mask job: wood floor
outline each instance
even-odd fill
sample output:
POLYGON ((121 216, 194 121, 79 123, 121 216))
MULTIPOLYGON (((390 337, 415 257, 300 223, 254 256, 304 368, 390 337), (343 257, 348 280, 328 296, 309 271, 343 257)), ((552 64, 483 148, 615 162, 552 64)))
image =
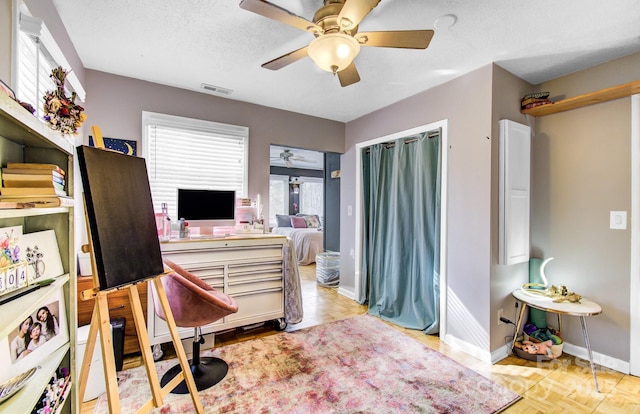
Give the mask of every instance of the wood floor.
MULTIPOLYGON (((401 328, 391 325, 430 347, 447 355, 453 359, 521 395, 522 399, 504 411, 506 413, 565 413, 640 414, 640 378, 610 370, 598 366, 597 375, 601 392, 597 394, 588 361, 565 355, 552 364, 540 364, 511 356, 493 365, 482 362, 441 342, 437 336, 401 328)), ((365 307, 337 293, 337 289, 317 286, 315 278, 315 265, 300 266, 304 311, 304 320, 299 324, 288 326, 285 330, 292 331, 366 313, 365 307)), ((246 331, 241 329, 216 335, 216 347, 278 333, 273 326, 269 325, 246 331)), ((139 356, 129 356, 125 361, 125 369, 138 366, 142 363, 139 356)), ((95 401, 84 404, 81 414, 93 413, 95 401)), ((169 348, 164 356, 169 359, 173 355, 169 348)))

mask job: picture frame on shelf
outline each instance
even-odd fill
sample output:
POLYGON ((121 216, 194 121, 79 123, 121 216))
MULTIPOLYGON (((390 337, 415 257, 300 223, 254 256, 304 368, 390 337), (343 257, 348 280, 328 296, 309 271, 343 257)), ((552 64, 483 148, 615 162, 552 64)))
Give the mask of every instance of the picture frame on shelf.
POLYGON ((0 382, 11 377, 12 373, 24 371, 37 366, 47 359, 49 355, 69 341, 69 334, 64 297, 63 287, 59 286, 53 293, 40 301, 32 308, 28 310, 21 322, 4 337, 0 339, 0 360, 4 365, 12 368, 0 371, 0 382))
MULTIPOLYGON (((0 295, 7 293, 18 288, 26 285, 25 273, 19 273, 17 264, 20 258, 20 249, 19 242, 23 232, 22 226, 12 226, 8 227, 0 228, 0 295)), ((24 272, 27 269, 21 265, 20 271, 24 272)))
POLYGON ((18 261, 19 259, 19 242, 24 230, 21 225, 18 226, 13 226, 0 228, 0 268, 8 266, 18 261))
POLYGON ((56 237, 54 230, 45 230, 45 231, 23 234, 20 238, 20 257, 28 263, 28 283, 32 284, 41 280, 54 278, 64 274, 64 270, 62 264, 56 237))

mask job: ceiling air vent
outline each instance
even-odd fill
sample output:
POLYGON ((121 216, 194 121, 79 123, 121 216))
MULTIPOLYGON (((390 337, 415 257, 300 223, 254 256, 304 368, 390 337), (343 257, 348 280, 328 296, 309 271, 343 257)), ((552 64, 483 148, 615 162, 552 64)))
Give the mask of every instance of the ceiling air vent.
POLYGON ((233 92, 232 90, 216 86, 203 83, 202 82, 201 87, 201 88, 208 92, 219 95, 229 95, 233 92))

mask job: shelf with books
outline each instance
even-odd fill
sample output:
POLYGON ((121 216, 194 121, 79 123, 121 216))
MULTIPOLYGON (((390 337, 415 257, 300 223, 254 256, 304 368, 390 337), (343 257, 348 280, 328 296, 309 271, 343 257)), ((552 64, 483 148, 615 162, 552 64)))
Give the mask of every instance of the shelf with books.
MULTIPOLYGON (((52 285, 40 288, 23 296, 0 305, 0 342, 15 338, 18 327, 28 314, 35 320, 34 312, 50 303, 55 303, 59 319, 64 321, 64 328, 51 341, 46 341, 43 346, 48 348, 37 350, 47 356, 33 354, 26 357, 23 361, 40 366, 36 375, 30 379, 23 389, 0 405, 0 412, 31 412, 54 372, 61 368, 75 367, 77 312, 76 262, 74 241, 73 184, 74 146, 70 139, 51 129, 6 95, 0 93, 0 158, 4 169, 11 163, 55 164, 66 172, 64 184, 69 197, 58 197, 51 195, 8 197, 0 194, 0 202, 5 203, 0 212, 0 228, 22 227, 24 235, 54 230, 55 240, 53 251, 57 250, 62 268, 52 285), (36 209, 35 201, 47 199, 53 207, 36 209), (32 208, 6 208, 9 204, 31 202, 32 208)), ((16 374, 29 367, 21 365, 23 360, 12 359, 8 346, 0 348, 0 365, 7 367, 6 372, 0 374, 2 381, 10 373, 16 374)), ((77 413, 79 407, 75 391, 75 373, 71 371, 71 389, 69 400, 65 404, 65 412, 77 413)), ((26 248, 20 258, 27 255, 26 248)))
POLYGON ((2 168, 2 186, 0 189, 0 195, 5 196, 57 196, 66 197, 65 184, 65 171, 58 165, 47 163, 24 163, 8 162, 6 168, 2 168), (36 173, 25 173, 28 171, 33 171, 36 173))

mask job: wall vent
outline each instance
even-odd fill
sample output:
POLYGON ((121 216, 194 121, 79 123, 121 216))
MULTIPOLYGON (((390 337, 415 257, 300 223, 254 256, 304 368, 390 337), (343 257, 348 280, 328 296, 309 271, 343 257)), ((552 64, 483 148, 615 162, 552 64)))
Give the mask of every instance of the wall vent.
POLYGON ((208 92, 215 94, 222 95, 229 95, 233 92, 232 90, 216 86, 203 83, 201 85, 201 89, 203 89, 208 92))

